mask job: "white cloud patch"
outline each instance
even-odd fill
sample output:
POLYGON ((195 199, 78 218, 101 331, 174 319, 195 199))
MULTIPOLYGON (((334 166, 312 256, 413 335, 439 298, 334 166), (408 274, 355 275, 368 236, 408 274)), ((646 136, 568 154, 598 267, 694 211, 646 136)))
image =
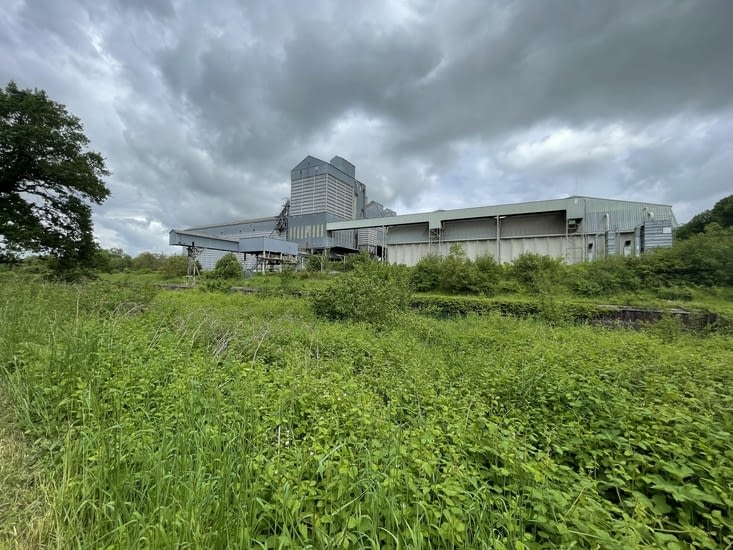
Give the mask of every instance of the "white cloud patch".
POLYGON ((534 131, 527 136, 520 137, 517 144, 497 158, 506 170, 518 171, 542 171, 560 168, 574 168, 584 166, 598 165, 625 158, 630 154, 653 144, 655 139, 643 132, 634 132, 619 124, 612 124, 601 128, 577 128, 563 127, 551 130, 540 138, 534 137, 540 132, 534 131))

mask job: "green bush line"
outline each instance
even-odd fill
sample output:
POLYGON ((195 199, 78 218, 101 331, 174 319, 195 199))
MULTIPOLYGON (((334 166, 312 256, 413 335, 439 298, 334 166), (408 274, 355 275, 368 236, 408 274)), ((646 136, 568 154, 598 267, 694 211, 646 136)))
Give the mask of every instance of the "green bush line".
POLYGON ((497 313, 520 318, 553 316, 552 320, 560 320, 579 323, 597 323, 618 321, 630 324, 642 322, 655 322, 666 316, 677 316, 684 326, 692 330, 730 330, 731 322, 721 314, 703 310, 686 311, 616 306, 608 306, 566 301, 558 301, 545 297, 507 300, 503 299, 461 296, 413 295, 410 300, 410 307, 417 312, 441 316, 464 316, 468 314, 485 315, 497 313))

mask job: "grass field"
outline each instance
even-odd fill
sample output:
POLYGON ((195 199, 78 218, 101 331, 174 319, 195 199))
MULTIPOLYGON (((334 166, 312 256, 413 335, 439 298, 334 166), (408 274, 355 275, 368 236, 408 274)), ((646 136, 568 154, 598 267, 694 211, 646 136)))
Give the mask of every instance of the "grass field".
POLYGON ((440 320, 407 312, 392 329, 318 320, 305 299, 159 290, 147 285, 102 282, 70 287, 9 278, 0 289, 0 546, 80 548, 452 548, 727 548, 733 544, 733 340, 727 335, 689 336, 671 321, 640 331, 545 323, 490 315, 440 320))

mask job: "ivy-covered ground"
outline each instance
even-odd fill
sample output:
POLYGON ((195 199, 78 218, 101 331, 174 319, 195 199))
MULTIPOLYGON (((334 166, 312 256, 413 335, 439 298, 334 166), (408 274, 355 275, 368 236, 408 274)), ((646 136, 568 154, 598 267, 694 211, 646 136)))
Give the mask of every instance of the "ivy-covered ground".
POLYGON ((441 320, 414 313, 400 314, 393 328, 318 320, 304 299, 154 290, 147 286, 99 284, 63 286, 8 279, 0 288, 0 393, 3 403, 0 461, 15 461, 33 473, 0 469, 0 544, 89 548, 534 548, 731 547, 733 538, 733 337, 720 334, 689 335, 671 320, 641 331, 516 319, 495 314, 441 320), (7 442, 24 449, 7 453, 7 442))

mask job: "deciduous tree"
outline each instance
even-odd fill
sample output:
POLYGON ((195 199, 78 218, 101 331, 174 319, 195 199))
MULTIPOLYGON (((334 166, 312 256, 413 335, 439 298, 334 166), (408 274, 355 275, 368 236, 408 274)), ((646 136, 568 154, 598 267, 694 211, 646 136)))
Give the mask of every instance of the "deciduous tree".
POLYGON ((102 179, 109 174, 101 154, 86 149, 89 141, 78 118, 68 112, 65 106, 51 100, 43 90, 20 90, 14 82, 10 82, 4 90, 0 89, 0 261, 8 261, 23 252, 46 253, 56 257, 58 269, 63 270, 92 264, 97 246, 94 242, 90 203, 100 204, 108 197, 109 191, 102 179))

